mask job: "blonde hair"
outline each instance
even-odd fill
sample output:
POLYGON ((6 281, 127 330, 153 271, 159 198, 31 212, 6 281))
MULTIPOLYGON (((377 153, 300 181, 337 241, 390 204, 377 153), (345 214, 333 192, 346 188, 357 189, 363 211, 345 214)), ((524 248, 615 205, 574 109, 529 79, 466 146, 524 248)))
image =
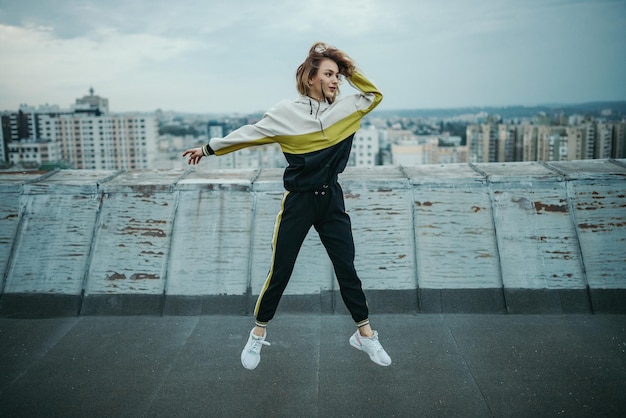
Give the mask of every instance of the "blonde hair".
MULTIPOLYGON (((355 66, 351 58, 342 51, 334 47, 321 42, 316 42, 311 47, 307 57, 303 63, 299 66, 296 72, 296 87, 299 93, 303 95, 308 95, 310 89, 308 81, 317 74, 321 62, 325 59, 331 59, 337 64, 340 74, 346 77, 351 77, 355 70, 355 66)), ((339 94, 339 87, 333 97, 327 99, 332 103, 339 94)))

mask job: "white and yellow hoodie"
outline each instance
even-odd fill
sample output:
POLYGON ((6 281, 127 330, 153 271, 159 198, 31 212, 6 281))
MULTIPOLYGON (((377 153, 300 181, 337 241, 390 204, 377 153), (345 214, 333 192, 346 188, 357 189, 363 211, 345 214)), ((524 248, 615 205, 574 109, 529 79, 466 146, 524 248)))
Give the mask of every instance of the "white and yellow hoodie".
POLYGON ((208 145, 203 148, 205 154, 223 155, 246 147, 272 143, 279 144, 289 164, 284 173, 284 188, 289 191, 308 191, 336 183, 338 174, 344 170, 349 159, 354 133, 360 128, 360 120, 381 102, 382 94, 373 84, 360 73, 356 72, 347 81, 362 93, 337 98, 334 103, 318 102, 306 96, 301 96, 296 100, 284 100, 268 110, 260 121, 252 125, 246 125, 232 132, 224 138, 211 138, 208 145))

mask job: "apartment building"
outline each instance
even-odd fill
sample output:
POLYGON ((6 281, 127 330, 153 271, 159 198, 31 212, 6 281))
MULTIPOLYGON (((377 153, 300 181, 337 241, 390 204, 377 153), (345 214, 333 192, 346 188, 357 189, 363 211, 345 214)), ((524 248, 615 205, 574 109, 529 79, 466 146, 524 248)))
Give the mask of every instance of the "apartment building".
POLYGON ((151 162, 156 158, 158 129, 155 116, 151 114, 108 114, 108 100, 94 95, 92 88, 89 95, 77 100, 73 109, 61 110, 56 106, 42 106, 38 108, 23 106, 16 112, 9 112, 2 115, 3 140, 7 154, 3 161, 18 165, 26 165, 63 162, 79 169, 113 170, 118 169, 145 169, 151 167, 151 162))
POLYGON ((470 162, 499 162, 522 161, 556 161, 589 159, 620 158, 626 157, 626 122, 604 122, 586 119, 574 120, 575 125, 566 126, 540 125, 528 123, 516 124, 502 124, 496 125, 492 123, 469 125, 466 130, 467 139, 470 155, 470 162))
POLYGON ((0 163, 8 161, 8 140, 6 143, 4 140, 4 122, 2 118, 0 118, 0 163))
POLYGON ((470 162, 493 162, 497 161, 498 151, 498 145, 500 133, 500 129, 496 124, 488 123, 477 125, 469 125, 466 130, 467 142, 469 148, 470 158, 470 162))
POLYGON ((566 161, 568 156, 567 151, 568 138, 566 128, 564 127, 539 126, 537 129, 537 160, 548 161, 566 161))
POLYGON ((20 164, 26 167, 36 168, 52 161, 57 162, 62 160, 61 155, 61 147, 59 142, 54 142, 47 140, 29 140, 20 141, 12 141, 8 147, 9 162, 15 164, 20 164))
POLYGON ((514 126, 503 124, 499 124, 498 127, 496 157, 497 161, 501 162, 510 161, 516 161, 519 157, 521 153, 516 147, 516 131, 514 126))
POLYGON ((353 141, 350 157, 348 162, 348 166, 363 167, 372 167, 378 164, 378 160, 380 147, 379 132, 375 127, 370 125, 370 126, 359 129, 355 134, 353 141))
POLYGON ((467 146, 461 146, 460 143, 461 138, 452 141, 448 138, 442 138, 438 136, 413 136, 413 138, 400 140, 391 144, 392 163, 395 165, 407 166, 429 164, 442 164, 465 163, 469 161, 469 150, 467 146))
POLYGON ((74 108, 79 112, 92 112, 98 115, 103 114, 109 114, 109 102, 107 98, 104 98, 94 94, 94 90, 92 86, 89 91, 90 95, 86 95, 81 98, 76 99, 74 108))
POLYGON ((596 137, 594 151, 594 158, 599 159, 604 159, 611 158, 613 141, 613 125, 608 123, 598 122, 595 127, 596 137))
POLYGON ((115 115, 97 116, 75 115, 70 117, 66 116, 55 118, 50 125, 50 132, 45 133, 61 143, 63 159, 72 162, 77 169, 143 169, 150 168, 150 162, 155 158, 157 147, 156 139, 158 130, 155 118, 150 115, 115 115))
POLYGON ((612 152, 611 155, 612 158, 626 158, 626 123, 611 123, 613 132, 612 152))

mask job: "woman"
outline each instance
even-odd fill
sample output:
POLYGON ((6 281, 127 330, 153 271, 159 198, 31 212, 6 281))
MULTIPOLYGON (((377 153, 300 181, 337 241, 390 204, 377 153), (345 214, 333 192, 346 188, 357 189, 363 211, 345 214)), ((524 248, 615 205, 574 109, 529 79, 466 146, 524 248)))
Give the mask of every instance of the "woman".
POLYGON ((298 253, 311 226, 315 228, 333 264, 343 300, 357 326, 357 331, 348 339, 352 346, 367 353, 373 362, 383 366, 391 365, 391 360, 379 342, 377 332, 372 330, 369 322, 367 302, 354 266, 355 251, 350 220, 345 210, 343 192, 338 182, 338 174, 344 171, 349 158, 354 134, 359 128, 361 119, 381 102, 382 95, 375 86, 358 71, 350 57, 337 48, 318 42, 311 47, 308 56, 296 71, 296 85, 301 96, 295 101, 285 100, 270 109, 258 123, 241 127, 223 138, 211 138, 207 145, 185 151, 189 164, 198 164, 204 156, 221 155, 251 146, 272 143, 279 143, 288 163, 283 178, 286 191, 283 197, 274 230, 272 245, 273 252, 269 272, 255 306, 255 326, 250 332, 248 341, 241 355, 242 365, 248 369, 255 369, 260 361, 260 352, 263 345, 271 345, 265 341, 267 324, 273 317, 280 299, 292 273, 298 253), (346 78, 360 93, 338 99, 341 77, 346 78))

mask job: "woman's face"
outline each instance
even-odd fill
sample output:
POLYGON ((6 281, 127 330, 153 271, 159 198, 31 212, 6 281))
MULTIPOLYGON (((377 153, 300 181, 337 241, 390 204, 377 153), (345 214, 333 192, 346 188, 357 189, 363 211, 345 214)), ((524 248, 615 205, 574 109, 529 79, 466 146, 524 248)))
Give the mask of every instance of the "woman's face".
POLYGON ((323 59, 321 62, 316 74, 308 81, 309 87, 309 96, 319 101, 324 100, 324 97, 330 98, 334 98, 339 86, 339 78, 340 76, 338 66, 336 62, 330 59, 323 59))

